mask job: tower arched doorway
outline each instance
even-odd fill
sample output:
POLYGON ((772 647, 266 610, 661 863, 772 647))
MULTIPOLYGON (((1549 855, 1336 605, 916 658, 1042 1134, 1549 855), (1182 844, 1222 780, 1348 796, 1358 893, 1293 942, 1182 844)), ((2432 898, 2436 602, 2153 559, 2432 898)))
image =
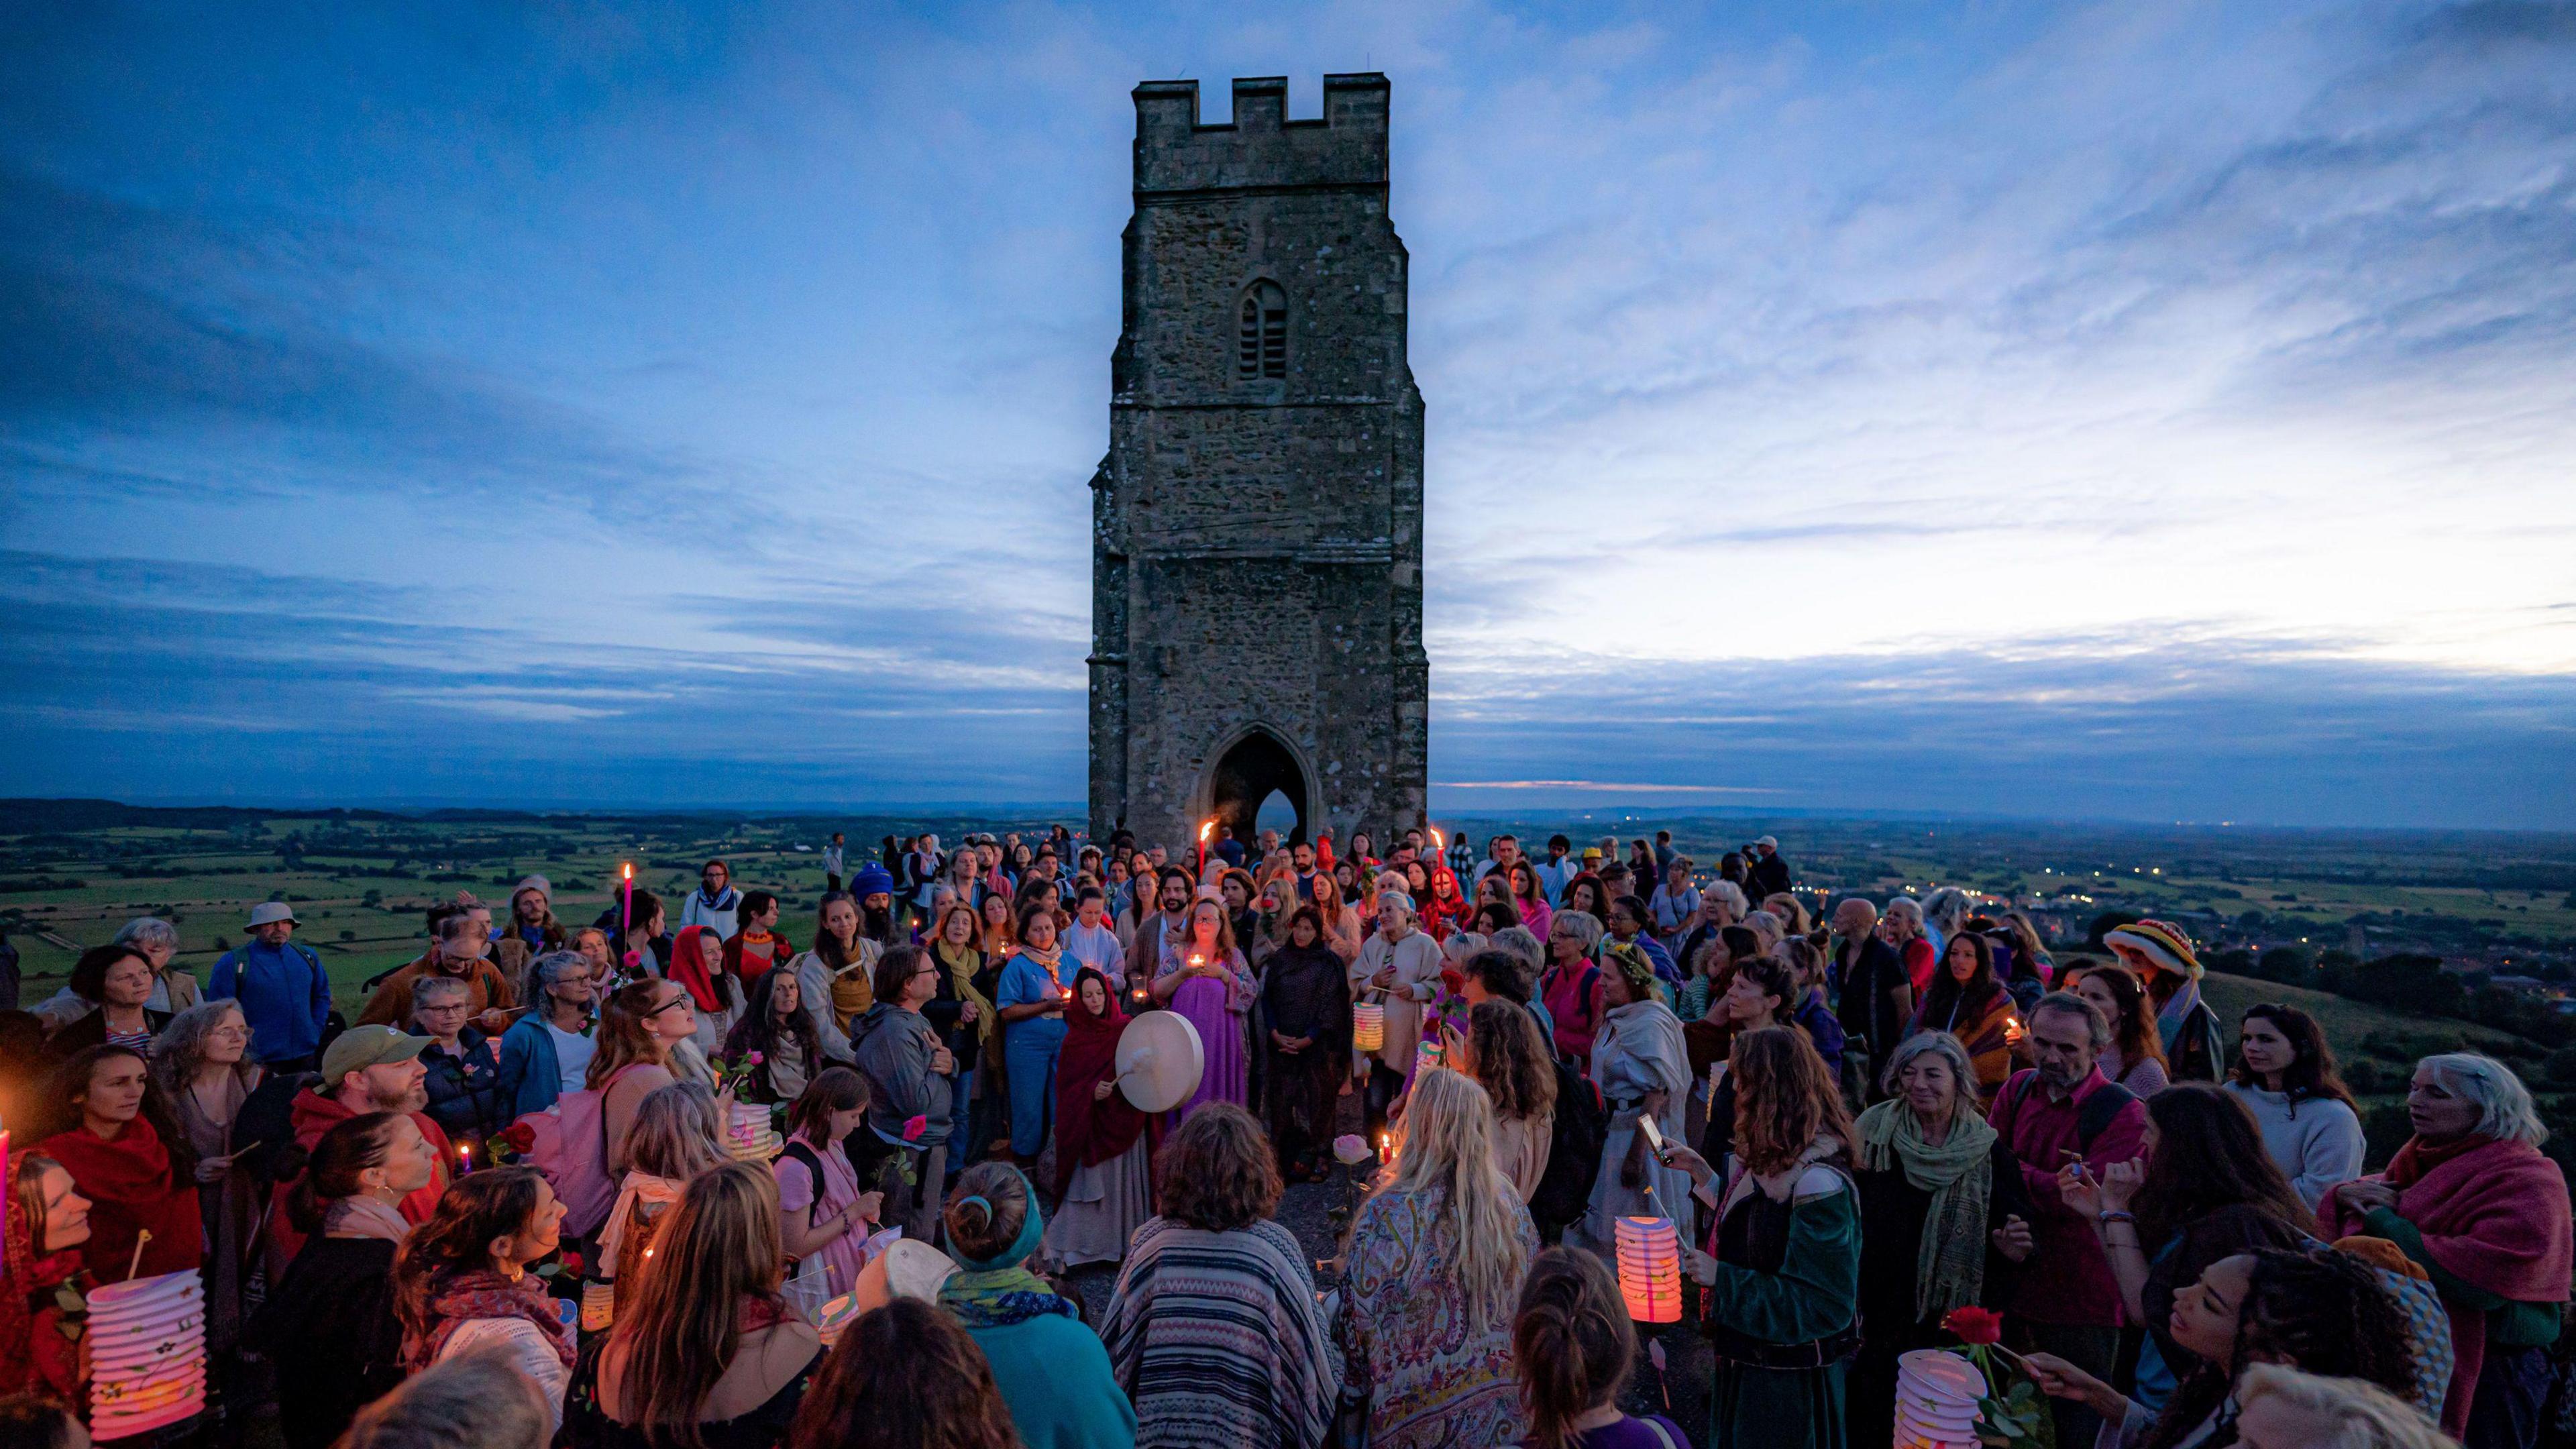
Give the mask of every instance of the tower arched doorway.
POLYGON ((1284 836, 1289 843, 1306 840, 1321 826, 1315 816, 1309 776, 1296 751, 1267 728, 1251 728, 1219 754, 1207 778, 1203 819, 1210 818, 1228 827, 1233 839, 1249 843, 1257 837, 1256 820, 1264 801, 1276 793, 1285 797, 1295 816, 1294 829, 1284 836))

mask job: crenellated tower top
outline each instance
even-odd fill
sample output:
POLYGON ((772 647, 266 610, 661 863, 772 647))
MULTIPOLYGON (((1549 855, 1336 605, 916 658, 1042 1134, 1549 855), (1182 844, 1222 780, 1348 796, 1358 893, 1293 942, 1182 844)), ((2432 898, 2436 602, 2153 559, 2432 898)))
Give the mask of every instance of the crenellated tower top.
POLYGON ((1223 124, 1202 124, 1199 119, 1199 86, 1195 80, 1145 82, 1135 88, 1134 190, 1139 197, 1288 186, 1386 187, 1388 180, 1389 81, 1382 73, 1330 74, 1323 78, 1324 114, 1319 120, 1286 119, 1287 82, 1284 77, 1238 78, 1233 83, 1233 120, 1223 124))

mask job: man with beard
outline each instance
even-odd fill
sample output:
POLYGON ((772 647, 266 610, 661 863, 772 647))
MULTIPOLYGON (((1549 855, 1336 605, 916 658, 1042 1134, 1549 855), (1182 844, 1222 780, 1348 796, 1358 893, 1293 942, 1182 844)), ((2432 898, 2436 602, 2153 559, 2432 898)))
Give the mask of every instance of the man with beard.
POLYGON ((509 1012, 518 1004, 514 982, 487 958, 492 944, 474 914, 451 909, 438 913, 432 927, 433 943, 424 955, 396 972, 375 990, 359 1019, 359 1023, 390 1026, 411 1022, 414 1013, 413 992, 416 982, 431 976, 454 978, 467 985, 471 1007, 482 1030, 495 1035, 507 1028, 509 1012))
MULTIPOLYGON (((2028 1029, 2037 1067, 2015 1073, 1998 1091, 1989 1113, 1990 1123, 2014 1155, 2034 1206, 2036 1246, 2014 1279, 2009 1305, 2028 1347, 2054 1354, 2107 1381, 2119 1351, 2122 1293, 2090 1221, 2063 1203, 2059 1170, 2080 1162, 2098 1182, 2112 1167, 2141 1157, 2148 1118, 2144 1103, 2105 1077, 2096 1062, 2113 1038, 2109 1021, 2090 1002, 2070 992, 2054 992, 2040 998, 2031 1010, 2028 1029)), ((2099 1422, 2093 1412, 2077 1401, 2055 1400, 2057 1441, 2063 1445, 2091 1443, 2099 1422)))
MULTIPOLYGON (((1157 908, 1137 919, 1125 962, 1130 993, 1147 988, 1160 968, 1162 939, 1169 929, 1188 914, 1192 897, 1192 878, 1188 870, 1174 865, 1161 871, 1157 908)), ((1296 849, 1305 852, 1302 842, 1296 849)))
MULTIPOLYGON (((409 1035, 387 1025, 359 1025, 342 1032, 321 1055, 321 1077, 293 1097, 289 1119, 298 1146, 309 1152, 332 1126, 361 1114, 386 1111, 407 1113, 436 1152, 430 1182, 401 1199, 397 1206, 405 1220, 418 1225, 431 1217, 459 1162, 448 1137, 427 1111, 426 1070, 419 1058, 431 1039, 409 1035)), ((280 1273, 301 1246, 304 1235, 295 1231, 283 1206, 293 1181, 279 1182, 271 1221, 272 1274, 280 1273)))
POLYGON ((538 955, 567 948, 567 934, 550 909, 551 884, 545 876, 532 874, 522 879, 514 889, 510 901, 511 921, 495 944, 494 961, 511 980, 523 979, 526 965, 538 955))

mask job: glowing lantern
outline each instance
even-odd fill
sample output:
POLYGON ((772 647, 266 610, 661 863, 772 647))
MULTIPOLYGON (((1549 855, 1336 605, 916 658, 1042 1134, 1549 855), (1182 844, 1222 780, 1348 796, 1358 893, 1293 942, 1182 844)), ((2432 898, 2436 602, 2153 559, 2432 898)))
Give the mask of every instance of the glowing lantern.
POLYGON ((1384 1005, 1374 1002, 1362 1002, 1354 1006, 1354 1045, 1359 1051, 1372 1052, 1382 1049, 1384 1041, 1384 1005))
POLYGON ((1649 1323, 1676 1323, 1680 1316, 1680 1253, 1677 1229, 1669 1218, 1630 1216, 1615 1220, 1617 1269, 1623 1298, 1633 1321, 1649 1323))

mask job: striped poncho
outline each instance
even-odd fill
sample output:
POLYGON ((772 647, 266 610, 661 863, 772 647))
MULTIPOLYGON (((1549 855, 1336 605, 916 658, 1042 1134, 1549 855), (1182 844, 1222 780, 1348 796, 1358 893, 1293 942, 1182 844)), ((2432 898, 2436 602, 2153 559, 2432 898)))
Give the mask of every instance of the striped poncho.
POLYGON ((1340 1376, 1303 1250, 1288 1229, 1266 1220, 1234 1232, 1209 1232, 1156 1216, 1137 1229, 1099 1329, 1115 1374, 1137 1409, 1139 1449, 1313 1449, 1325 1440, 1340 1376))

